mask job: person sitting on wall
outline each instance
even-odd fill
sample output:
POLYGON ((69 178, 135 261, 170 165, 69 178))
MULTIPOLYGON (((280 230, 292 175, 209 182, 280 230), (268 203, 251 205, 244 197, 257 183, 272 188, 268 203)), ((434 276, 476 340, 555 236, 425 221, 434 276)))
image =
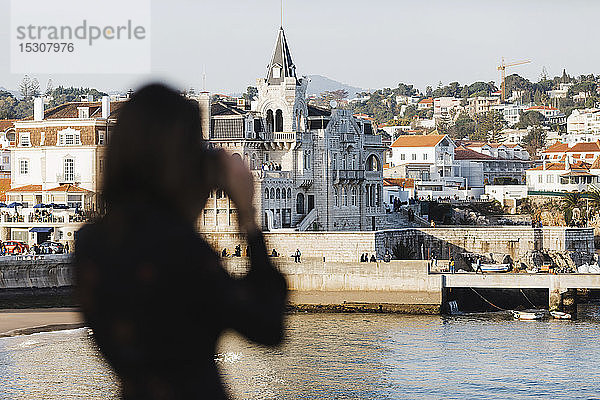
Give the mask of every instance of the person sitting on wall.
POLYGON ((389 250, 386 249, 386 251, 384 255, 384 259, 383 257, 384 262, 390 262, 391 258, 391 254, 390 254, 389 250))
POLYGON ((273 248, 271 255, 271 257, 278 257, 279 255, 275 248, 273 248))
POLYGON ((235 250, 233 256, 236 257, 241 257, 241 247, 238 243, 238 245, 236 245, 235 250))
POLYGON ((376 258, 374 254, 373 254, 370 259, 370 262, 376 262, 376 258))
POLYGON ((223 257, 227 257, 228 255, 227 249, 225 248, 224 247, 221 253, 222 258, 223 257))

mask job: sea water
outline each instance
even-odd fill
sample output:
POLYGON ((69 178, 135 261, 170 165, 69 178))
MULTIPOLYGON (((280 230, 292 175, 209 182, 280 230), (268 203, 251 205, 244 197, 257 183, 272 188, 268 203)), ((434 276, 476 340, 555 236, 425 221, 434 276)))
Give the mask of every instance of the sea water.
MULTIPOLYGON (((466 315, 452 317, 379 314, 291 314, 287 321, 287 337, 282 347, 270 348, 248 342, 234 333, 224 334, 215 357, 232 398, 240 399, 540 399, 600 399, 600 313, 597 306, 581 311, 579 321, 518 321, 505 314, 466 315)), ((64 399, 71 398, 104 399, 118 398, 119 389, 117 377, 104 362, 94 344, 92 331, 85 328, 0 339, 0 399, 64 399)), ((193 331, 182 330, 180 338, 194 345, 193 331)))

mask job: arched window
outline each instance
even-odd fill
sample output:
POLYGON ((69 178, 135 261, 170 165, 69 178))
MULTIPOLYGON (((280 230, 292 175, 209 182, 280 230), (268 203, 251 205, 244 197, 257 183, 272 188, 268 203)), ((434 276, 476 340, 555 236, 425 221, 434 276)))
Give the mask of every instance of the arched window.
POLYGON ((283 132, 283 115, 282 110, 278 109, 275 114, 275 132, 283 132))
POLYGON ((281 191, 281 197, 282 199, 286 199, 286 190, 284 187, 281 191))
POLYGON ((292 195, 291 197, 291 190, 289 187, 287 190, 287 198, 290 199, 291 199, 292 195))
POLYGON ((297 214, 303 214, 305 213, 304 210, 305 209, 304 204, 304 197, 303 193, 299 193, 297 194, 296 205, 296 210, 297 214))
POLYGON ((273 132, 274 124, 274 117, 273 112, 272 110, 268 110, 267 113, 267 131, 269 132, 273 132))
POLYGON ((280 190, 278 187, 276 190, 276 199, 280 199, 281 198, 280 194, 280 190))
POLYGON ((379 160, 378 159, 374 154, 371 154, 367 159, 366 166, 366 170, 369 171, 378 171, 381 169, 379 160))
POLYGON ((342 187, 341 191, 342 195, 342 202, 343 206, 348 206, 348 202, 347 191, 345 187, 342 187))
POLYGON ((352 206, 357 206, 357 189, 358 188, 354 187, 352 189, 352 206))
POLYGON ((233 153, 232 156, 232 158, 236 158, 237 160, 241 160, 242 158, 239 153, 233 153))
POLYGON ((339 205, 339 199, 338 192, 337 188, 334 188, 334 203, 337 208, 339 205))
POLYGON ((252 170, 256 170, 257 168, 257 158, 256 153, 254 153, 251 155, 250 168, 252 170))
POLYGON ((265 190, 265 199, 269 199, 269 191, 267 187, 265 190))
POLYGON ((272 187, 270 190, 270 197, 271 199, 275 199, 275 191, 272 187))

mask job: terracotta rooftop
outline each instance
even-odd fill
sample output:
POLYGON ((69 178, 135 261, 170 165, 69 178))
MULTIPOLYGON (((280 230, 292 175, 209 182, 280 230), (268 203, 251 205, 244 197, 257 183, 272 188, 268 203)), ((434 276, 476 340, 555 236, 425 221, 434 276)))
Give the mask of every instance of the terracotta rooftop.
POLYGON ((402 135, 397 138, 391 146, 392 147, 434 147, 447 136, 445 135, 431 134, 429 135, 402 135))
POLYGON ((465 147, 461 146, 457 148, 456 147, 454 156, 455 160, 486 160, 495 159, 494 157, 487 155, 465 147))
POLYGON ((12 127, 14 127, 14 122, 18 120, 12 119, 0 119, 0 132, 6 131, 8 129, 12 127))
POLYGON ((55 188, 45 190, 47 191, 45 192, 60 192, 79 193, 85 193, 90 192, 87 190, 74 185, 68 184, 63 184, 55 188))
POLYGON ((572 147, 567 150, 567 152, 599 152, 600 150, 600 143, 598 142, 586 142, 584 143, 577 143, 572 147))
POLYGON ((557 110, 559 109, 549 106, 533 106, 528 108, 527 107, 526 111, 537 110, 557 110))
POLYGON ((41 192, 42 190, 42 185, 26 185, 24 186, 8 189, 7 192, 41 192))
POLYGON ((406 188, 414 188, 414 179, 410 178, 384 178, 383 181, 383 186, 396 186, 406 188))
POLYGON ((429 104, 434 102, 433 98, 426 98, 421 100, 420 99, 419 103, 424 104, 429 104))
POLYGON ((558 141, 543 151, 544 153, 561 152, 565 152, 570 149, 569 148, 568 144, 559 142, 558 141))

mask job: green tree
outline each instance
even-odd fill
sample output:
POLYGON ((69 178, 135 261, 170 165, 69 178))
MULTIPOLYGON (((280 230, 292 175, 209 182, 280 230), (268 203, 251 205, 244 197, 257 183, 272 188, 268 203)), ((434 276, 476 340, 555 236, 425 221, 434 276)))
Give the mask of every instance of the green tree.
POLYGON ((537 152, 545 147, 546 133, 544 129, 543 130, 541 126, 537 125, 531 129, 523 139, 523 143, 525 148, 533 158, 537 153, 537 152))
POLYGON ((515 126, 520 129, 524 129, 533 126, 537 126, 542 125, 545 119, 543 115, 540 112, 531 110, 533 111, 527 111, 520 114, 519 122, 515 126))

